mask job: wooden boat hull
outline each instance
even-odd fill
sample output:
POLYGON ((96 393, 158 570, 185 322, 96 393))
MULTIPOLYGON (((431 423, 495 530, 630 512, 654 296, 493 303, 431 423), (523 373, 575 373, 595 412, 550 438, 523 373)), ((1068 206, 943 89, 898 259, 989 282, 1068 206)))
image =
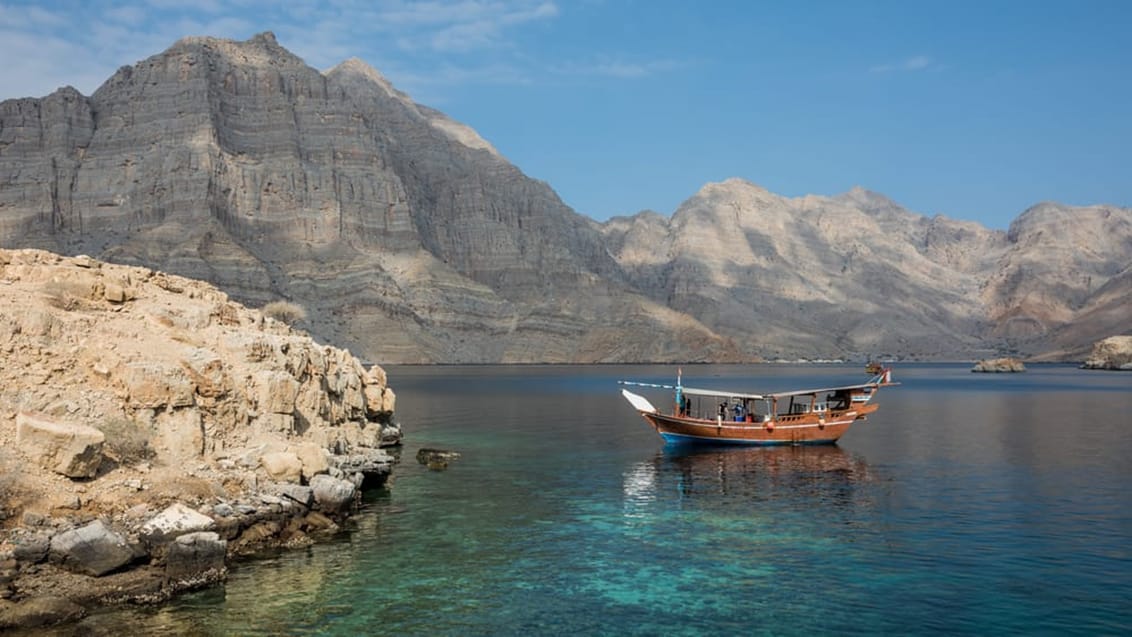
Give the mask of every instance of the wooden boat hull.
POLYGON ((669 443, 681 443, 755 445, 769 446, 778 445, 811 445, 834 444, 862 414, 852 410, 823 420, 811 415, 782 418, 772 423, 742 422, 695 419, 641 411, 642 417, 669 443))
POLYGON ((871 401, 879 388, 892 385, 891 372, 885 369, 868 383, 763 394, 682 386, 679 371, 676 386, 629 381, 618 381, 622 384, 675 390, 672 411, 666 415, 647 399, 626 389, 620 390, 623 396, 666 442, 764 446, 779 445, 823 445, 836 443, 855 420, 863 420, 879 407, 871 401), (701 400, 707 398, 709 410, 718 407, 718 417, 705 417, 701 400), (697 400, 694 409, 688 396, 695 396, 697 400))

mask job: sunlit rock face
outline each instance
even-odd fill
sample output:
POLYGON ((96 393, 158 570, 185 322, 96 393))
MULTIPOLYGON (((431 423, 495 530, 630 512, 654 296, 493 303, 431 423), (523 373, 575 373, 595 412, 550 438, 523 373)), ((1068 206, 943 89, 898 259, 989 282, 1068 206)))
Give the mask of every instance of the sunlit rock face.
POLYGON ((1056 358, 1082 358, 1095 338, 1131 328, 1127 311, 1132 305, 1132 210, 1108 206, 1074 207, 1043 203, 1020 216, 1007 232, 992 231, 976 223, 914 214, 881 195, 856 188, 840 196, 783 198, 745 180, 733 179, 704 186, 668 219, 650 212, 612 220, 603 226, 611 248, 633 284, 651 298, 692 316, 735 342, 742 356, 755 351, 766 357, 884 355, 955 359, 997 350, 1056 358))
POLYGON ((1088 369, 1100 369, 1109 370, 1132 371, 1132 335, 1111 336, 1095 343, 1089 356, 1082 366, 1088 369))

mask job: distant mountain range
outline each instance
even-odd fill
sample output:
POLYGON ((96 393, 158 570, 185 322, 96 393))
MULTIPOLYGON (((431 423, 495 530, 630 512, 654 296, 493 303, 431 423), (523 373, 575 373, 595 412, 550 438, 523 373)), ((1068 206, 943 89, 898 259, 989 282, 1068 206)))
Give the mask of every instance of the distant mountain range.
POLYGON ((247 304, 287 299, 307 308, 307 328, 318 338, 385 363, 720 361, 809 358, 967 359, 1003 353, 1053 360, 1083 358, 1095 339, 1132 331, 1132 208, 1039 204, 1021 214, 1004 233, 975 223, 918 215, 875 193, 857 189, 835 197, 784 198, 736 178, 706 185, 669 217, 649 211, 600 223, 571 211, 547 184, 527 177, 470 128, 413 101, 360 60, 349 60, 322 74, 264 34, 243 42, 192 36, 133 66, 123 67, 89 98, 67 86, 44 98, 0 102, 0 248, 33 247, 147 267, 210 281, 247 304))

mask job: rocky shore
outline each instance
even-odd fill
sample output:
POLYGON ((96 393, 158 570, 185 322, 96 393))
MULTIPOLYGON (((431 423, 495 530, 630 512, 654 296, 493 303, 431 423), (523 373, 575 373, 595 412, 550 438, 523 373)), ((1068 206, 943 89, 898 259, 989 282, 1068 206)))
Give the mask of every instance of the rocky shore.
POLYGON ((5 363, 0 369, 0 631, 77 620, 97 605, 165 600, 178 592, 223 580, 230 559, 270 546, 303 546, 340 528, 364 486, 384 484, 394 460, 382 449, 400 444, 401 432, 394 420, 395 397, 380 366, 367 368, 347 351, 319 344, 279 320, 232 302, 211 285, 154 271, 32 250, 0 251, 0 347, 5 363))

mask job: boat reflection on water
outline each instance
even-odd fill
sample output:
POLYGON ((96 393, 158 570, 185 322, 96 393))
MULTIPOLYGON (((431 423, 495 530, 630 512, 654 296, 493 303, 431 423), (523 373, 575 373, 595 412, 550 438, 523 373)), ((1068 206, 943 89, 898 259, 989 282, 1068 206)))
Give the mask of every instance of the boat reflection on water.
POLYGON ((655 499, 676 497, 681 500, 703 498, 751 501, 786 500, 792 501, 811 500, 826 506, 850 505, 854 502, 856 487, 875 479, 864 459, 835 446, 761 447, 708 446, 667 446, 650 459, 638 463, 624 474, 623 489, 627 509, 639 510, 655 499))

